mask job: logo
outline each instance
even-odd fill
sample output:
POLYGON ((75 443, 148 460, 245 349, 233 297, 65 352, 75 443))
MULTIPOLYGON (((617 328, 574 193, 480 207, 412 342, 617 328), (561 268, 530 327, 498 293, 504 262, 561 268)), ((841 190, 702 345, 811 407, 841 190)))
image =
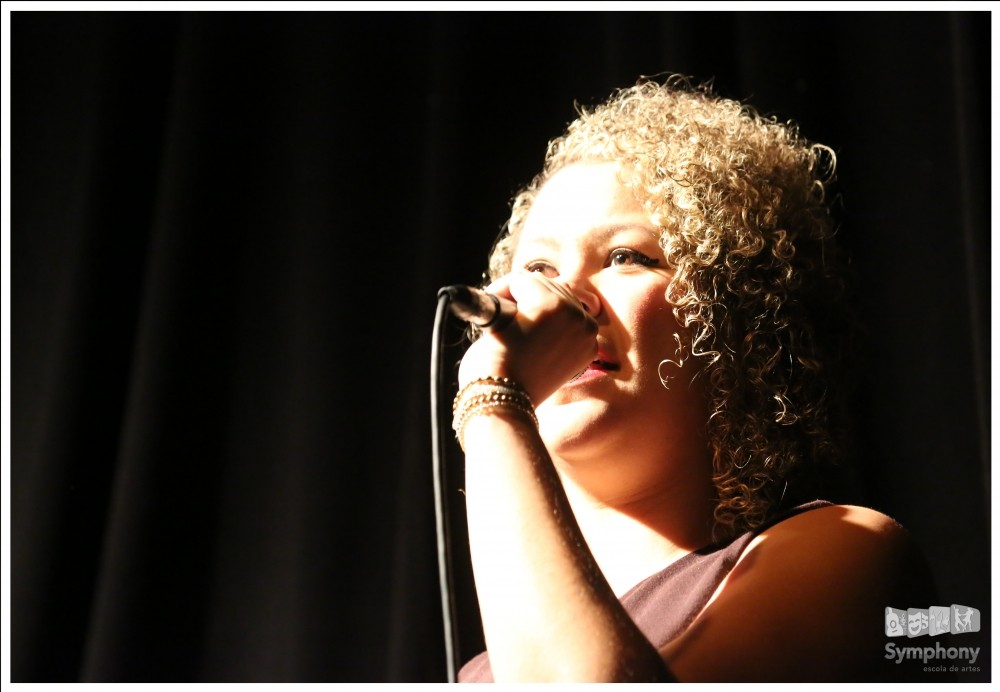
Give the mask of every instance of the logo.
POLYGON ((951 613, 951 609, 947 607, 933 606, 929 610, 929 634, 932 636, 950 632, 951 613))
POLYGON ((905 637, 912 638, 926 635, 935 636, 945 633, 958 634, 979 632, 981 627, 981 615, 978 609, 956 604, 949 606, 934 606, 924 609, 917 608, 901 609, 885 607, 885 633, 887 637, 905 637))
POLYGON ((887 607, 885 615, 885 626, 886 636, 893 637, 904 636, 906 633, 905 628, 905 624, 907 620, 907 611, 887 607))
POLYGON ((911 638, 923 635, 929 633, 929 611, 926 609, 919 609, 911 608, 907 610, 907 636, 911 638))
POLYGON ((951 630, 953 633, 980 632, 980 611, 974 608, 956 605, 952 605, 951 609, 952 621, 953 625, 951 630))

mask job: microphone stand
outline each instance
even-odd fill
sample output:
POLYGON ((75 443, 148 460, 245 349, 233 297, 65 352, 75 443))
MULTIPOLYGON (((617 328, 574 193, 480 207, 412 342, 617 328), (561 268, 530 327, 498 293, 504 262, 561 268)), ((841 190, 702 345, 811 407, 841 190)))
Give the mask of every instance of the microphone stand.
POLYGON ((454 581, 452 569, 450 532, 447 499, 444 489, 447 485, 446 446, 441 430, 450 428, 441 425, 442 414, 439 408, 439 392, 443 391, 445 386, 443 372, 444 351, 442 342, 443 332, 450 301, 449 289, 441 289, 438 294, 438 301, 432 337, 431 380, 430 386, 431 402, 431 425, 433 453, 432 457, 439 578, 443 619, 447 677, 449 683, 456 682, 458 647, 458 628, 454 592, 454 581))

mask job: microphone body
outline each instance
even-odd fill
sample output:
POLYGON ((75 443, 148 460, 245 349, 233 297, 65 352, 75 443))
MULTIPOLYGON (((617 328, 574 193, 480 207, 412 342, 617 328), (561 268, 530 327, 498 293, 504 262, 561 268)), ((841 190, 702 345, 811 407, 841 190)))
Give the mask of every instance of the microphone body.
POLYGON ((464 285, 452 285, 440 289, 438 296, 445 293, 449 295, 451 312, 460 319, 484 330, 500 330, 512 322, 517 313, 517 308, 515 303, 482 290, 464 285))

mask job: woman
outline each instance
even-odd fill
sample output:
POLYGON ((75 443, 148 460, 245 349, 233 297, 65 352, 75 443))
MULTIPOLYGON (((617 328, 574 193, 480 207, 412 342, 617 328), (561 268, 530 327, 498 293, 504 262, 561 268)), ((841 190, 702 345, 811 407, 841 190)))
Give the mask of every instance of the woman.
POLYGON ((454 426, 466 455, 466 487, 472 560, 488 651, 464 667, 459 680, 754 681, 865 679, 888 675, 882 617, 887 604, 917 607, 933 598, 916 578, 916 556, 902 527, 875 510, 819 502, 795 506, 790 498, 810 497, 812 473, 840 455, 835 337, 842 299, 824 194, 834 164, 831 151, 802 141, 794 128, 762 118, 749 109, 677 79, 664 85, 644 81, 580 116, 548 149, 543 172, 515 199, 508 230, 491 253, 491 291, 518 303, 515 323, 475 340, 461 363, 454 426))

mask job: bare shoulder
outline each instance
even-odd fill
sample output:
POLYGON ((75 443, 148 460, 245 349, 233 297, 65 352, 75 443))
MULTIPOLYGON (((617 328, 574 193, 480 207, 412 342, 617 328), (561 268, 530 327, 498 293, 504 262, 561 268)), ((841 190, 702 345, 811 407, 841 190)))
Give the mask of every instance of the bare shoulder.
POLYGON ((827 527, 835 530, 837 526, 851 525, 882 533, 897 534, 906 530, 897 521, 885 514, 874 509, 853 505, 827 505, 813 510, 800 513, 774 525, 762 533, 774 533, 798 524, 816 527, 827 527))
POLYGON ((840 598, 848 598, 854 591, 859 598, 864 595, 881 598, 904 597, 902 592, 914 584, 913 572, 920 567, 922 557, 909 532, 896 520, 877 510, 854 505, 831 505, 798 514, 776 524, 761 532, 744 552, 734 572, 734 577, 752 569, 766 578, 791 569, 809 577, 814 584, 835 584, 840 598))
POLYGON ((765 529, 751 542, 715 596, 688 631, 662 653, 681 680, 807 681, 878 680, 884 675, 882 620, 886 606, 903 607, 933 601, 921 555, 907 530, 889 516, 865 507, 834 505, 806 511, 765 529), (740 652, 720 659, 718 651, 740 652))
POLYGON ((850 505, 829 505, 798 514, 776 524, 761 532, 749 546, 745 555, 768 541, 780 542, 784 548, 799 548, 813 551, 834 548, 855 548, 862 550, 874 548, 882 551, 895 548, 906 549, 911 543, 910 533, 898 522, 884 513, 866 507, 850 505))

